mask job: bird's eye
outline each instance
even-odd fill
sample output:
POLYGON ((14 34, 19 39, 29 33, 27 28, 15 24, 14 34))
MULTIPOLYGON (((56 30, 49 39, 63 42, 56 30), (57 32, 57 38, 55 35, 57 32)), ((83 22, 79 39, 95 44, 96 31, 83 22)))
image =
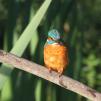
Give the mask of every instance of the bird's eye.
POLYGON ((49 40, 53 40, 50 36, 48 39, 49 40))

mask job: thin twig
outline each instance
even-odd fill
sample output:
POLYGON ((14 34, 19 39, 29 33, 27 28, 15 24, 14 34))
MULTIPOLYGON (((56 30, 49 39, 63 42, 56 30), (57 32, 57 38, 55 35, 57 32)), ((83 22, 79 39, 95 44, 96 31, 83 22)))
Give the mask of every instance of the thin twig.
POLYGON ((8 53, 2 50, 0 50, 0 62, 6 63, 11 65, 17 68, 33 74, 40 77, 45 79, 51 82, 53 82, 53 83, 65 88, 66 89, 70 90, 83 96, 93 101, 101 101, 101 93, 98 92, 92 89, 81 83, 66 76, 64 76, 62 75, 59 79, 59 74, 53 71, 50 74, 48 70, 48 69, 43 66, 37 64, 22 58, 20 58, 10 53, 8 53))

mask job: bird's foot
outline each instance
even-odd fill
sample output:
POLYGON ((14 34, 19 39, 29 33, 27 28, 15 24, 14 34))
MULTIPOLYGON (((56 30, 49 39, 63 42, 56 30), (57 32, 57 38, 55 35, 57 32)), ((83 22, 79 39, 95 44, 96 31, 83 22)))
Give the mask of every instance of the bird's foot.
POLYGON ((58 70, 59 75, 59 79, 61 77, 63 73, 63 69, 61 68, 62 69, 58 70))
POLYGON ((50 74, 52 71, 52 69, 50 68, 48 68, 50 74))
POLYGON ((59 79, 62 75, 62 73, 59 73, 59 79))

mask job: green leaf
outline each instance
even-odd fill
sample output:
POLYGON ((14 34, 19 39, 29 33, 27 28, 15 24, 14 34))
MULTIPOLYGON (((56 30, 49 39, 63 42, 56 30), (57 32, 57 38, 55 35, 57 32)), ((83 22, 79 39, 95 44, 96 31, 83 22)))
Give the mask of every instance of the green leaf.
POLYGON ((48 8, 51 1, 52 0, 46 0, 40 8, 37 13, 27 27, 24 31, 19 39, 16 43, 15 45, 11 51, 11 53, 12 53, 18 56, 21 56, 26 48, 29 42, 32 38, 34 33, 41 21, 44 16, 45 13, 48 8))
POLYGON ((38 81, 35 88, 35 101, 41 101, 41 94, 42 86, 42 82, 43 81, 39 80, 38 81))

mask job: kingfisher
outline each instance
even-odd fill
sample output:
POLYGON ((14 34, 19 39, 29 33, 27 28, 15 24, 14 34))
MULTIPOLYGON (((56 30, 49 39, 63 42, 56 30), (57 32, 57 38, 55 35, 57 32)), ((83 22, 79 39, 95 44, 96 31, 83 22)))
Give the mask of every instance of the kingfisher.
POLYGON ((68 49, 67 48, 61 40, 60 33, 55 29, 53 29, 48 32, 48 37, 44 46, 44 60, 45 66, 50 70, 48 71, 53 71, 51 70, 58 72, 60 76, 61 74, 62 76, 62 74, 64 70, 67 66, 69 62, 68 61, 68 49))

